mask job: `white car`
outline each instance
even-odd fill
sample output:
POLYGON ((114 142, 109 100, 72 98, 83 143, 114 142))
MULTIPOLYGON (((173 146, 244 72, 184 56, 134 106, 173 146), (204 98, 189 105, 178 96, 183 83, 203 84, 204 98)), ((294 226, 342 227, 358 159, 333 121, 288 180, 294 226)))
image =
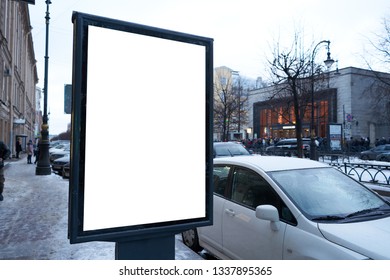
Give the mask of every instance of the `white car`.
POLYGON ((66 147, 68 148, 64 148, 63 150, 59 150, 52 153, 50 153, 49 158, 50 163, 53 164, 53 162, 57 159, 62 158, 62 157, 70 155, 70 147, 66 147))
POLYGON ((70 144, 64 143, 66 144, 60 144, 55 147, 49 149, 49 155, 52 155, 50 154, 61 152, 65 150, 70 150, 70 144))
POLYGON ((197 251, 203 248, 220 259, 373 259, 390 259, 390 204, 375 193, 350 177, 325 164, 305 159, 264 156, 265 157, 230 157, 214 159, 214 196, 213 225, 182 232, 183 242, 189 247, 197 251))

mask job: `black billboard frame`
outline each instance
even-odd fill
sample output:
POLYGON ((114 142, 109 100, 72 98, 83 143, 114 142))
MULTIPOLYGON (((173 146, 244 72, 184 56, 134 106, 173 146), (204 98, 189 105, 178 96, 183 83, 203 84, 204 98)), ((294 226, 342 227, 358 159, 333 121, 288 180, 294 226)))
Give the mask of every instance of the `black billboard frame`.
POLYGON ((174 251, 174 235, 185 230, 212 224, 213 200, 212 170, 213 154, 213 69, 213 39, 139 24, 77 12, 73 12, 72 20, 74 27, 73 44, 72 103, 72 127, 71 170, 69 197, 69 216, 68 237, 71 244, 94 241, 112 241, 117 243, 116 254, 119 259, 137 259, 158 258, 162 259, 171 258, 174 251), (83 230, 84 208, 84 183, 85 155, 87 80, 88 50, 88 30, 90 26, 98 27, 179 42, 196 45, 204 47, 205 69, 205 132, 205 189, 205 216, 201 217, 182 220, 168 221, 163 221, 156 223, 90 230, 83 230), (145 244, 156 244, 162 243, 167 244, 164 249, 167 253, 160 256, 156 255, 162 248, 156 248, 151 251, 144 251, 143 255, 132 256, 122 252, 141 247, 145 249, 145 244))

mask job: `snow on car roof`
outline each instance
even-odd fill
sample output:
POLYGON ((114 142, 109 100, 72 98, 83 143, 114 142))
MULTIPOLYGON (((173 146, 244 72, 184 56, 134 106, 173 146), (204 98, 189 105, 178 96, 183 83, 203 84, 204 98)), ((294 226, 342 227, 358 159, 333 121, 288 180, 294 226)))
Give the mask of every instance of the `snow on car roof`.
POLYGON ((329 167, 329 165, 315 161, 307 159, 294 158, 290 157, 270 156, 247 156, 243 157, 238 157, 214 158, 214 164, 234 164, 242 166, 251 167, 256 167, 265 171, 266 172, 272 171, 287 170, 299 169, 312 168, 329 167))

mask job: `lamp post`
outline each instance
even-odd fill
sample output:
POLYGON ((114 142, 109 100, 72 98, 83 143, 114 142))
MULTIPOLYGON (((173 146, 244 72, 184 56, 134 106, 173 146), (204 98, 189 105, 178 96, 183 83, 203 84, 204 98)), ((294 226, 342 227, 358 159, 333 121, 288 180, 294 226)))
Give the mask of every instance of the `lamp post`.
POLYGON ((46 30, 45 53, 44 91, 43 89, 44 96, 44 110, 41 129, 41 137, 39 141, 39 156, 36 168, 36 175, 51 175, 51 168, 49 158, 49 139, 47 106, 48 86, 48 53, 49 31, 49 19, 50 21, 49 12, 49 6, 52 2, 50 0, 46 0, 46 7, 47 5, 45 20, 46 18, 46 30))
MULTIPOLYGON (((237 85, 238 97, 237 95, 238 101, 238 112, 237 110, 238 116, 238 124, 237 131, 240 136, 240 139, 238 140, 243 140, 241 136, 242 136, 241 131, 241 80, 240 76, 239 71, 235 71, 233 70, 232 69, 231 74, 237 77, 237 85)), ((233 87, 234 89, 234 85, 233 83, 233 87)))
POLYGON ((321 41, 314 47, 311 59, 311 102, 312 106, 311 111, 311 131, 310 152, 310 159, 313 160, 318 160, 317 155, 317 146, 315 140, 315 134, 314 113, 314 108, 315 110, 314 101, 314 73, 315 75, 314 66, 314 61, 316 53, 318 47, 323 44, 327 44, 327 58, 324 62, 328 70, 331 67, 334 62, 334 61, 330 56, 330 41, 328 40, 324 40, 322 41, 321 41))

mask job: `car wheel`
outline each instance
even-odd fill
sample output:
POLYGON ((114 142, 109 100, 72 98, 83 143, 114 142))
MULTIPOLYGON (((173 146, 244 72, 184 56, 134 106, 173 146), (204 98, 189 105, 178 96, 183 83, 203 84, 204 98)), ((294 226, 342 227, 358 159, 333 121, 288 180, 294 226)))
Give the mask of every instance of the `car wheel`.
POLYGON ((369 159, 367 155, 362 155, 361 158, 363 160, 368 160, 369 159))
POLYGON ((380 161, 389 162, 389 158, 387 157, 382 157, 381 156, 380 161))
POLYGON ((192 229, 182 232, 182 239, 184 244, 191 249, 196 252, 198 252, 202 250, 203 249, 199 244, 199 240, 198 236, 197 229, 192 229))

